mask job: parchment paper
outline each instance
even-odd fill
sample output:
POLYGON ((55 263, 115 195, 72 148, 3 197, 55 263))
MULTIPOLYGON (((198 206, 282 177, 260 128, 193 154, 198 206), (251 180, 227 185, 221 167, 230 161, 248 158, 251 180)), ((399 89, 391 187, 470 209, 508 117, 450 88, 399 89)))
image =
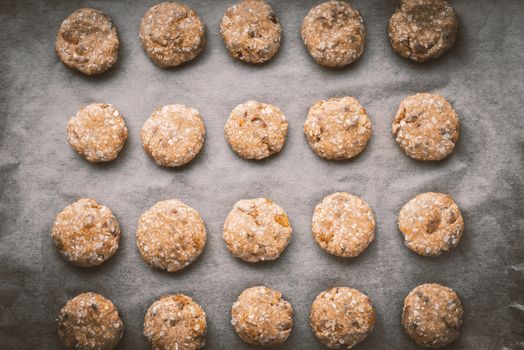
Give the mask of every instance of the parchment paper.
POLYGON ((207 349, 248 349, 230 326, 230 307, 242 289, 261 284, 281 291, 294 307, 294 329, 283 349, 322 349, 307 324, 311 302, 322 291, 333 286, 352 286, 371 296, 378 317, 375 330, 358 349, 417 349, 399 324, 404 296, 419 283, 437 282, 454 288, 463 300, 465 316, 460 338, 449 349, 524 349, 524 285, 522 184, 523 162, 524 3, 517 0, 493 1, 453 1, 461 25, 457 45, 437 61, 427 64, 412 63, 392 52, 387 35, 387 23, 398 2, 378 0, 356 0, 352 2, 362 13, 368 34, 365 51, 359 62, 341 70, 326 69, 315 64, 306 51, 299 35, 302 18, 317 1, 270 1, 283 26, 284 37, 280 53, 269 63, 258 67, 230 59, 218 32, 221 16, 234 1, 186 1, 206 22, 208 44, 197 61, 169 71, 156 67, 143 52, 138 37, 139 19, 154 2, 139 1, 2 0, 0 7, 0 174, 1 178, 0 291, 0 349, 59 349, 55 317, 67 300, 84 291, 95 291, 111 299, 118 306, 126 331, 117 349, 147 349, 142 332, 143 317, 150 304, 165 293, 184 293, 193 297, 206 310, 208 323, 207 349), (158 201, 175 197, 200 211, 208 229, 208 242, 202 257, 182 272, 168 274, 148 267, 142 260, 135 245, 135 229, 140 214, 158 201), (402 98, 421 91, 440 93, 450 101, 461 117, 461 135, 455 153, 445 161, 434 163, 415 162, 403 154, 390 132, 392 119, 402 98), (91 197, 111 208, 119 220, 123 233, 118 254, 98 268, 83 269, 70 266, 58 254, 49 235, 56 214, 80 197, 91 197), (279 260, 254 266, 241 262, 229 253, 221 238, 223 221, 237 199, 269 196, 288 212, 294 231, 293 240, 279 260), (352 162, 323 161, 311 151, 301 130, 309 107, 320 98, 353 95, 365 106, 373 122, 373 135, 366 151, 352 162), (454 252, 435 259, 420 257, 405 248, 395 220, 402 205, 417 194, 426 191, 450 192, 462 210, 466 225, 464 238, 454 252), (111 17, 118 28, 121 46, 117 65, 101 76, 87 77, 63 67, 54 53, 55 35, 62 20, 78 8, 87 6, 101 9, 111 17), (361 257, 345 260, 330 256, 316 246, 309 230, 313 208, 326 194, 344 190, 359 195, 373 207, 377 222, 376 239, 361 257), (168 169, 155 165, 142 149, 138 133, 143 123, 157 106, 179 102, 201 110, 207 129, 205 147, 199 157, 181 169, 168 169), (280 106, 291 124, 288 139, 282 153, 264 162, 244 161, 231 151, 223 135, 223 126, 232 108, 252 98, 280 106), (93 165, 77 156, 67 144, 65 128, 68 118, 82 106, 93 102, 111 102, 123 113, 131 136, 119 158, 110 164, 93 165))

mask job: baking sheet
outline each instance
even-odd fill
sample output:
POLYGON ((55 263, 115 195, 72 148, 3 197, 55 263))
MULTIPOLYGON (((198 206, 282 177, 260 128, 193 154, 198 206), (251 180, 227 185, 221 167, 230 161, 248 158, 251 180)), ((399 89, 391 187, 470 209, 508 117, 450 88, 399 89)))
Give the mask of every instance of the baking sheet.
POLYGON ((140 1, 3 0, 0 5, 0 197, 0 349, 59 349, 54 319, 65 302, 82 291, 95 291, 111 299, 118 306, 126 331, 117 349, 147 349, 142 333, 143 316, 151 303, 165 293, 184 293, 193 297, 206 310, 208 323, 207 349, 231 349, 252 348, 241 341, 230 325, 230 307, 242 289, 261 284, 281 291, 294 307, 294 329, 283 349, 322 349, 308 327, 309 306, 317 294, 332 286, 352 286, 371 296, 377 315, 376 329, 358 349, 417 349, 403 331, 399 321, 404 296, 418 284, 435 281, 457 290, 466 310, 460 338, 449 349, 524 349, 524 285, 522 185, 523 161, 524 4, 519 0, 491 1, 453 1, 460 23, 460 35, 454 48, 439 60, 425 65, 408 62, 391 51, 387 36, 387 23, 398 2, 379 0, 355 0, 351 2, 362 12, 368 35, 365 51, 359 62, 343 70, 329 70, 315 64, 304 48, 298 31, 303 17, 317 1, 270 1, 283 26, 284 37, 280 53, 269 63, 258 67, 231 60, 217 32, 222 14, 234 1, 186 1, 206 22, 208 45, 197 60, 179 68, 165 71, 155 66, 142 51, 138 37, 139 19, 154 2, 140 1), (158 201, 176 197, 200 211, 208 229, 208 242, 202 256, 186 270, 171 274, 149 268, 140 257, 133 239, 139 215, 158 201), (461 117, 461 138, 453 155, 440 163, 421 163, 404 156, 389 131, 399 102, 406 96, 421 91, 437 92, 449 99, 461 117), (98 268, 83 269, 68 265, 56 252, 49 233, 56 214, 79 197, 91 197, 110 207, 119 220, 123 233, 118 254, 98 268), (234 203, 241 198, 270 197, 288 212, 294 231, 292 242, 278 261, 257 265, 245 264, 229 254, 221 238, 223 221, 234 203), (309 148, 301 129, 309 107, 320 98, 353 95, 365 106, 373 122, 373 135, 365 152, 351 162, 333 162, 320 159, 309 148), (455 252, 435 259, 419 257, 404 247, 395 222, 402 204, 425 190, 450 193, 462 209, 466 225, 465 236, 455 252), (101 76, 87 77, 63 67, 54 53, 54 39, 61 21, 76 9, 85 6, 101 9, 111 17, 118 28, 121 46, 117 65, 101 76), (359 195, 373 207, 377 222, 376 239, 361 257, 345 260, 330 256, 316 246, 309 231, 313 208, 324 196, 335 191, 347 191, 359 195), (140 127, 156 107, 171 103, 183 103, 201 110, 207 129, 205 146, 199 157, 181 169, 168 169, 155 165, 142 149, 139 137, 140 127), (280 154, 262 162, 244 161, 231 151, 223 135, 223 127, 231 109, 251 98, 278 105, 288 117, 290 128, 287 143, 280 154), (110 164, 92 165, 75 154, 67 144, 65 129, 68 118, 82 106, 94 102, 113 103, 125 116, 130 136, 120 157, 110 164))

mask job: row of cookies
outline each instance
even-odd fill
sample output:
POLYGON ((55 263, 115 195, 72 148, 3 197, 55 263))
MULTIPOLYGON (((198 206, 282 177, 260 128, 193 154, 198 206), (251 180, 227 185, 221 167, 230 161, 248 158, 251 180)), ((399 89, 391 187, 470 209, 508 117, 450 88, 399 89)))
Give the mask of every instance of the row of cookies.
MULTIPOLYGON (((389 36, 393 49, 401 55, 418 62, 438 57, 451 47, 455 41, 458 25, 456 16, 452 7, 446 0, 402 0, 400 6, 389 21, 389 36)), ((307 50, 318 64, 329 67, 342 67, 356 61, 363 53, 366 36, 363 19, 359 12, 345 1, 327 1, 312 8, 302 22, 301 35, 307 50)), ((185 4, 172 2, 164 2, 151 7, 144 15, 141 22, 139 36, 145 51, 152 61, 161 67, 172 67, 193 60, 205 47, 205 26, 196 12, 185 4)), ((100 11, 90 8, 82 8, 74 12, 62 22, 57 36, 55 48, 60 60, 68 67, 89 75, 103 73, 117 61, 119 41, 116 29, 109 17, 100 11)), ((263 63, 269 61, 278 51, 281 43, 282 29, 278 18, 269 4, 262 0, 245 0, 225 10, 220 26, 220 32, 231 56, 248 63, 263 63)))
MULTIPOLYGON (((370 298, 359 290, 347 287, 333 287, 319 294, 311 305, 309 319, 311 329, 316 338, 327 348, 343 348, 352 349, 371 334, 375 325, 376 315, 370 298)), ((450 288, 437 284, 422 284, 413 289, 405 298, 401 320, 405 332, 419 345, 431 348, 443 347, 457 339, 463 316, 463 309, 459 296, 450 288)), ((83 293, 68 301, 57 317, 59 338, 66 349, 113 349, 123 336, 124 326, 117 309, 111 301, 96 293, 83 293)), ((231 307, 231 323, 238 336, 248 344, 267 347, 281 346, 288 338, 293 329, 293 308, 280 292, 263 286, 256 286, 243 290, 231 307)), ((168 350, 200 349, 205 346, 207 326, 206 314, 203 308, 190 297, 181 294, 163 296, 149 307, 144 317, 143 332, 152 349, 168 350)))
MULTIPOLYGON (((207 236, 205 225, 198 211, 175 199, 160 201, 141 215, 136 232, 136 243, 142 257, 148 265, 171 272, 183 269, 197 259, 203 251, 207 236)), ((52 238, 61 255, 69 262, 78 266, 87 267, 99 265, 114 255, 118 248, 121 233, 119 223, 109 208, 91 199, 81 199, 67 207, 57 215, 52 230, 52 238)), ((278 259, 292 239, 292 227, 286 213, 279 205, 266 198, 256 198, 237 201, 225 220, 223 228, 223 238, 230 252, 235 256, 247 262, 253 263, 278 259)), ((451 196, 440 193, 428 192, 415 197, 403 206, 399 213, 398 224, 406 246, 417 254, 433 257, 453 250, 458 244, 464 231, 464 221, 460 211, 451 196)), ((312 234, 319 247, 333 255, 347 258, 359 256, 375 238, 375 218, 369 205, 359 197, 345 192, 338 192, 327 196, 315 207, 311 223, 312 234)))
MULTIPOLYGON (((419 93, 402 100, 392 125, 392 130, 398 144, 408 156, 418 160, 440 160, 452 153, 459 136, 459 117, 447 100, 437 94, 419 93)), ((340 160, 353 158, 364 150, 371 136, 372 123, 362 105, 352 96, 318 101, 310 108, 304 126, 304 132, 311 147, 317 155, 325 159, 340 160)), ((204 142, 205 126, 202 117, 196 109, 177 104, 157 108, 142 126, 141 137, 143 147, 157 164, 169 167, 181 166, 192 160, 201 150, 204 142)), ((285 143, 288 130, 288 120, 279 108, 269 104, 253 101, 249 101, 235 107, 228 118, 224 130, 227 141, 237 154, 246 159, 264 159, 280 151, 285 143)), ((114 160, 123 147, 128 135, 124 118, 113 105, 94 103, 80 109, 75 116, 71 117, 67 125, 68 141, 72 148, 90 162, 104 162, 114 160)))

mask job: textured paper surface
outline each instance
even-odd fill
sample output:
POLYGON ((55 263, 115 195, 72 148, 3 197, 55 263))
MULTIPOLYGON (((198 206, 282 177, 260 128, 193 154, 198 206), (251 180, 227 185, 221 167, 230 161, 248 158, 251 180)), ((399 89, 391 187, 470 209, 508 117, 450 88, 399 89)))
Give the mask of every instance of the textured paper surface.
POLYGON ((419 283, 436 282, 452 287, 460 295, 466 312, 460 338, 449 349, 523 349, 524 270, 522 234, 524 223, 522 210, 524 55, 524 4, 520 1, 454 1, 460 24, 460 34, 453 50, 429 65, 412 63, 395 54, 388 43, 387 23, 398 2, 354 0, 353 4, 362 12, 368 34, 365 51, 359 62, 343 70, 327 70, 315 64, 304 48, 299 33, 300 23, 314 1, 270 1, 283 26, 284 37, 280 53, 268 64, 258 67, 231 60, 217 31, 222 14, 234 1, 187 1, 206 22, 208 43, 198 60, 174 70, 160 70, 144 54, 138 38, 139 20, 153 1, 15 1, 0 2, 0 194, 0 348, 5 349, 58 349, 55 318, 63 303, 83 291, 96 291, 116 303, 126 327, 118 349, 147 349, 142 333, 143 316, 151 303, 165 293, 184 293, 193 297, 207 312, 208 328, 207 349, 248 349, 230 326, 230 308, 239 293, 247 287, 262 284, 281 291, 294 307, 294 329, 283 349, 322 349, 307 325, 310 305, 318 293, 332 286, 352 286, 371 297, 378 317, 375 330, 358 349, 417 349, 416 345, 405 335, 399 322, 404 296, 419 283), (135 229, 140 214, 159 200, 177 198, 200 211, 208 229, 208 243, 202 256, 186 270, 171 275, 148 267, 140 257, 135 244, 135 229), (402 98, 420 91, 440 93, 450 101, 461 117, 461 135, 455 153, 445 161, 434 163, 415 162, 403 154, 390 132, 392 119, 402 98), (58 254, 49 235, 53 220, 64 207, 81 197, 91 197, 113 209, 122 227, 121 248, 114 257, 98 268, 82 269, 67 264, 58 254), (294 231, 292 242, 278 261, 259 265, 246 264, 231 256, 222 240, 222 224, 237 199, 269 196, 288 212, 294 231), (364 105, 373 123, 373 135, 365 152, 350 163, 320 160, 309 147, 301 129, 309 107, 320 98, 353 95, 364 105), (466 228, 463 240, 454 252, 435 259, 420 257, 405 248, 395 221, 402 204, 425 190, 450 193, 463 211, 466 228), (63 67, 54 53, 54 39, 61 21, 76 9, 85 6, 101 9, 114 20, 122 44, 117 65, 101 76, 87 77, 63 67), (373 207, 377 222, 376 239, 361 257, 345 260, 330 256, 316 246, 309 230, 313 208, 326 194, 344 190, 359 195, 373 207), (155 165, 143 150, 138 136, 143 123, 157 106, 179 102, 201 110, 207 129, 205 145, 200 157, 181 169, 168 169, 155 165), (265 162, 243 161, 230 150, 222 131, 231 109, 251 98, 278 105, 289 119, 290 132, 283 152, 265 162), (82 106, 92 102, 112 103, 124 114, 130 137, 120 157, 110 164, 93 165, 80 158, 68 147, 65 130, 67 120, 82 106))

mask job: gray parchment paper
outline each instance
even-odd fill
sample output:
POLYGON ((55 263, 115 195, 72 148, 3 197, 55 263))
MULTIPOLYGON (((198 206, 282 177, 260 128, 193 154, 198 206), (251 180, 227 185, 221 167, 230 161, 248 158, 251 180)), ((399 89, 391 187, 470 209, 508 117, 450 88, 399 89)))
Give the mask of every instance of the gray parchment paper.
POLYGON ((368 35, 365 51, 359 62, 343 70, 327 70, 315 64, 304 49, 299 32, 301 20, 315 1, 270 1, 283 24, 284 38, 280 53, 269 63, 258 67, 231 60, 217 31, 222 14, 234 1, 186 0, 206 22, 208 44, 198 60, 171 71, 158 68, 145 56, 138 38, 139 21, 152 1, 3 0, 0 4, 0 199, 0 349, 59 349, 54 317, 66 301, 80 292, 95 291, 111 299, 119 308, 126 330, 118 349, 147 349, 142 333, 143 316, 151 303, 165 293, 184 293, 192 296, 207 312, 208 326, 207 349, 248 349, 230 326, 230 308, 239 293, 247 287, 261 284, 280 290, 293 305, 295 326, 283 349, 322 349, 308 326, 309 307, 317 294, 332 286, 352 286, 371 296, 378 316, 374 332, 358 349, 417 349, 399 325, 404 296, 419 283, 438 282, 457 290, 466 309, 461 337, 449 349, 524 349, 524 286, 522 182, 523 164, 524 2, 516 0, 494 1, 453 1, 461 26, 456 46, 437 61, 427 64, 414 64, 393 53, 387 37, 387 23, 398 2, 381 0, 353 0, 353 4, 362 12, 368 35), (140 214, 158 201, 176 197, 200 211, 208 229, 208 243, 202 256, 186 270, 170 274, 147 267, 135 246, 135 229, 140 214), (461 116, 461 136, 454 154, 442 163, 423 163, 411 160, 401 152, 390 132, 392 119, 402 98, 420 91, 436 92, 448 98, 461 116), (123 233, 119 252, 99 268, 81 269, 69 265, 58 255, 49 235, 55 215, 79 197, 91 197, 110 207, 120 221, 123 233), (291 243, 278 261, 254 266, 242 262, 230 255, 221 238, 223 221, 237 199, 267 196, 286 209, 295 232, 291 243), (309 147, 301 130, 309 107, 320 98, 353 95, 365 106, 373 122, 373 137, 364 153, 349 163, 320 160, 309 147), (420 257, 405 248, 395 222, 402 204, 425 190, 450 193, 462 209, 466 225, 465 237, 453 253, 434 259, 420 257), (87 77, 63 67, 54 53, 54 39, 61 21, 76 9, 85 6, 101 9, 115 21, 122 44, 117 65, 101 76, 87 77), (311 237, 310 224, 313 208, 325 195, 342 190, 359 195, 373 207, 377 221, 376 239, 361 257, 346 260, 332 257, 318 248, 311 237), (155 165, 142 149, 139 136, 141 126, 155 108, 170 103, 183 103, 201 110, 208 131, 201 156, 181 169, 168 169, 155 165), (231 151, 223 135, 223 126, 233 107, 252 98, 280 106, 291 124, 287 143, 281 153, 262 163, 243 160, 231 151), (130 136, 121 156, 111 164, 93 165, 77 156, 67 144, 65 129, 68 118, 82 106, 92 102, 113 103, 125 116, 130 136))

